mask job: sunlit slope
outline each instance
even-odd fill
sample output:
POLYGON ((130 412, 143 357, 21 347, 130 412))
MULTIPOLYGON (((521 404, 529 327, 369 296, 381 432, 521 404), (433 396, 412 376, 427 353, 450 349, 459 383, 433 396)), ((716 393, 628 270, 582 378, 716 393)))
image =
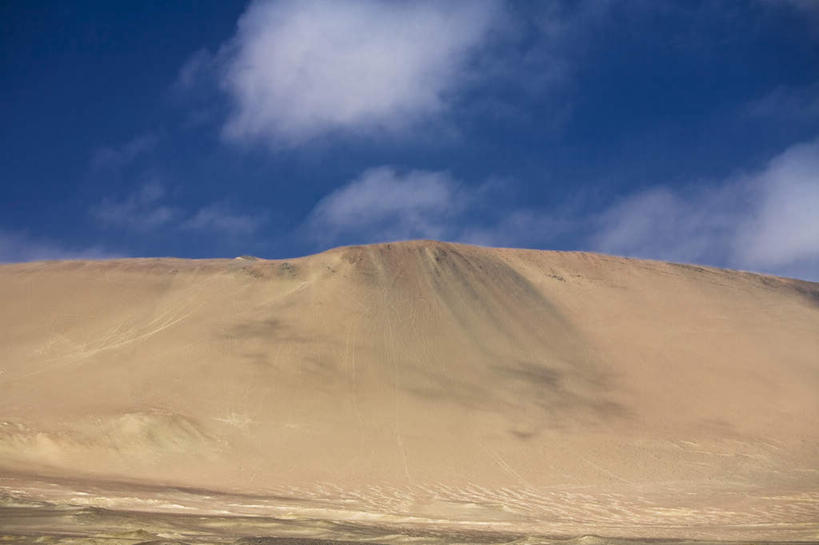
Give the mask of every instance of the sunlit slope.
POLYGON ((816 487, 819 477, 819 285, 737 272, 587 254, 495 249, 422 241, 336 249, 309 257, 284 261, 148 259, 6 265, 0 273, 0 471, 97 478, 259 492, 324 483, 353 491, 364 486, 482 488, 678 483, 816 487))

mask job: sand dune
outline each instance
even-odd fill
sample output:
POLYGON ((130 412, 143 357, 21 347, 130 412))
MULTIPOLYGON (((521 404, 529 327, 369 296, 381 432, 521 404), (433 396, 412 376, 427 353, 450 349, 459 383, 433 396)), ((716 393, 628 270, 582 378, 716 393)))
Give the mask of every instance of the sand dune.
MULTIPOLYGON (((341 248, 288 261, 143 259, 33 263, 0 266, 0 483, 9 502, 39 501, 123 510, 363 522, 395 527, 480 529, 536 535, 819 540, 819 284, 732 271, 579 253, 494 249, 425 241, 341 248)), ((380 542, 401 541, 388 532, 380 542)))

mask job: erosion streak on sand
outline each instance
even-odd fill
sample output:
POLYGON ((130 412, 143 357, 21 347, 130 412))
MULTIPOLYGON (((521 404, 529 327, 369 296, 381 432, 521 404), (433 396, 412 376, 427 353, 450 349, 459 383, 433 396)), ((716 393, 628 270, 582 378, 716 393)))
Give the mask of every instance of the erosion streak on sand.
MULTIPOLYGON (((819 540, 819 284, 747 273, 581 253, 496 249, 423 241, 343 248, 287 261, 144 259, 32 263, 0 266, 0 483, 5 501, 0 518, 22 513, 70 513, 47 519, 69 532, 95 508, 110 509, 93 524, 115 525, 126 513, 201 513, 204 523, 233 528, 235 538, 275 534, 383 542, 414 542, 405 532, 451 532, 438 541, 454 544, 452 531, 500 532, 519 541, 591 534, 622 537, 740 540, 819 540), (341 526, 364 521, 381 529, 368 537, 341 526)), ((193 524, 190 519, 157 522, 143 531, 157 537, 156 526, 193 524)))

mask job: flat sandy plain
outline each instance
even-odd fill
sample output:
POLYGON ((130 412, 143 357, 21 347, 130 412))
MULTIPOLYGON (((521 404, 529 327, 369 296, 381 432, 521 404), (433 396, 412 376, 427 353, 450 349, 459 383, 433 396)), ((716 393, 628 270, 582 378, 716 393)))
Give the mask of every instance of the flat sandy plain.
POLYGON ((341 542, 402 543, 622 543, 666 541, 819 542, 819 284, 741 272, 581 253, 494 249, 425 241, 340 248, 305 258, 275 261, 250 258, 215 260, 146 259, 46 262, 0 265, 0 543, 264 543, 280 545, 341 542))

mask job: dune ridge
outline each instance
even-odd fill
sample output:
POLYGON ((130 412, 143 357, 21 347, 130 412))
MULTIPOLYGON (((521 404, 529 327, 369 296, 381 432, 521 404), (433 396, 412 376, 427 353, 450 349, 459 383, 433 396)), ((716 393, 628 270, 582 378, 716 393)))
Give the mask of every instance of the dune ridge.
POLYGON ((0 487, 13 499, 156 511, 175 509, 213 515, 320 517, 330 520, 369 520, 391 525, 496 529, 543 534, 705 539, 819 540, 819 284, 742 272, 584 253, 485 248, 429 240, 340 248, 288 261, 244 258, 213 260, 151 259, 43 262, 0 266, 0 487))

